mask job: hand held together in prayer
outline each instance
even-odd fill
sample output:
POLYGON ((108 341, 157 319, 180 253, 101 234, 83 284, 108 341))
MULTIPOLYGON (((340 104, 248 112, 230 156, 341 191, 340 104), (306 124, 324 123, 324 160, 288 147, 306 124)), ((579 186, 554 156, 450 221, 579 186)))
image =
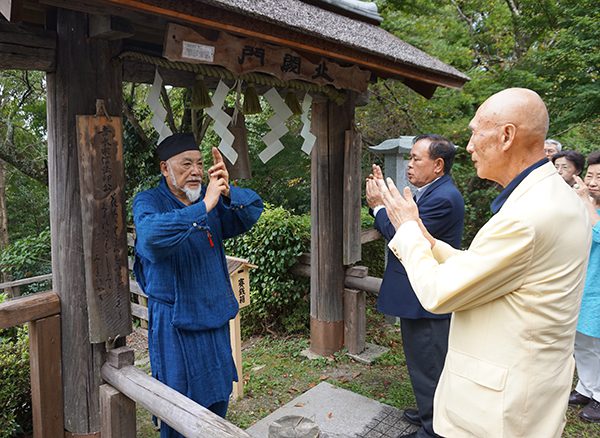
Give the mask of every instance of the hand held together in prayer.
POLYGON ((230 192, 229 185, 229 175, 221 154, 216 147, 212 147, 213 165, 208 170, 209 178, 209 182, 204 199, 207 211, 212 210, 218 202, 220 196, 223 195, 229 197, 230 192))
POLYGON ((384 205, 386 209, 388 217, 396 230, 405 222, 413 220, 417 222, 424 236, 430 243, 432 248, 435 244, 435 240, 427 230, 419 217, 418 208, 414 200, 409 187, 405 187, 402 195, 399 191, 391 178, 387 178, 387 184, 383 177, 382 169, 377 165, 373 164, 373 173, 367 177, 366 190, 367 204, 372 208, 378 205, 384 205))
POLYGON ((409 188, 405 187, 402 194, 399 191, 391 178, 385 179, 377 179, 376 181, 384 203, 389 218, 396 230, 405 222, 413 220, 418 222, 419 218, 417 206, 413 199, 412 194, 409 188))

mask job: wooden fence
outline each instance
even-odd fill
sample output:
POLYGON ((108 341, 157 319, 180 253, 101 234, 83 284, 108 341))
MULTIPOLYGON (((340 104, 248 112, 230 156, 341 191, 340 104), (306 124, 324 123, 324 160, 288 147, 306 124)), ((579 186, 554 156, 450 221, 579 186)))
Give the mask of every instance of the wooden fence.
POLYGON ((53 292, 42 292, 10 301, 0 304, 0 330, 27 323, 29 330, 30 374, 32 401, 32 415, 34 431, 34 438, 53 437, 64 436, 61 367, 61 339, 60 304, 59 297, 53 292))
MULTIPOLYGON (((102 438, 136 438, 136 423, 135 404, 139 403, 151 413, 167 423, 177 431, 190 438, 251 438, 247 433, 133 366, 133 351, 126 346, 108 351, 107 360, 101 370, 102 377, 106 383, 100 387, 101 433, 102 438)), ((29 327, 32 404, 34 438, 64 436, 61 365, 60 300, 55 292, 41 292, 0 304, 0 329, 28 323, 29 327)), ((347 269, 345 276, 345 330, 346 346, 351 353, 357 354, 364 348, 365 316, 364 291, 378 293, 382 279, 368 276, 366 267, 356 266, 347 269)), ((130 290, 134 299, 131 303, 132 315, 147 323, 148 317, 146 296, 135 281, 130 280, 130 290)), ((52 273, 30 278, 0 283, 0 290, 40 282, 51 281, 52 273)), ((299 275, 310 276, 310 254, 305 254, 291 271, 299 275)), ((362 233, 361 244, 382 237, 374 229, 362 233)), ((241 368, 241 355, 235 359, 241 368)), ((128 242, 131 246, 134 240, 129 236, 128 242)), ((244 375, 239 371, 241 382, 244 375)), ((229 258, 238 263, 239 259, 229 258)))

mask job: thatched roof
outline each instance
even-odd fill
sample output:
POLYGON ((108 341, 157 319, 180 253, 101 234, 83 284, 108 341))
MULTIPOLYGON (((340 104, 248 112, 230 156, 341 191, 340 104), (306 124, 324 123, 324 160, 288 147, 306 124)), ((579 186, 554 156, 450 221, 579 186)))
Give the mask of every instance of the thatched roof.
POLYGON ((375 25, 334 12, 300 0, 196 0, 210 5, 254 18, 254 19, 286 27, 297 32, 322 39, 367 53, 397 63, 427 71, 453 79, 460 83, 466 82, 469 78, 458 70, 414 47, 381 28, 375 25))

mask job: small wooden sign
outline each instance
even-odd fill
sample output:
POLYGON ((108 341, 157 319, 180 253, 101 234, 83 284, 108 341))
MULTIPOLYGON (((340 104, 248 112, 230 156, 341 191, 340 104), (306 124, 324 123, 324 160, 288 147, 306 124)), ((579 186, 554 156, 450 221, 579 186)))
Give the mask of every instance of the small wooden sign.
POLYGON ((230 279, 234 293, 239 304, 240 309, 250 304, 249 281, 249 267, 245 266, 230 274, 230 279))
POLYGON ((118 336, 125 336, 132 331, 130 306, 124 192, 124 177, 122 127, 120 116, 76 116, 79 159, 79 171, 83 240, 90 339, 91 343, 105 342, 118 336))
POLYGON ((330 85, 338 89, 347 89, 362 92, 366 91, 371 73, 356 66, 343 67, 328 59, 322 58, 316 64, 292 50, 251 39, 237 37, 221 32, 216 40, 208 39, 192 29, 173 23, 169 23, 165 39, 163 56, 172 61, 181 61, 189 63, 220 65, 237 75, 254 72, 266 73, 282 80, 300 80, 321 85, 330 85))

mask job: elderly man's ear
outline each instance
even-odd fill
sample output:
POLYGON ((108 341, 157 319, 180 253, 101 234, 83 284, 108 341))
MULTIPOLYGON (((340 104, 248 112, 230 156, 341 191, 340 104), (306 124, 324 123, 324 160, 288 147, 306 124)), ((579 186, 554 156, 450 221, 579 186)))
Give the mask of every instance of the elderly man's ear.
POLYGON ((502 134, 502 147, 503 151, 507 151, 512 145, 516 136, 517 128, 514 124, 508 123, 503 126, 501 136, 502 134))

